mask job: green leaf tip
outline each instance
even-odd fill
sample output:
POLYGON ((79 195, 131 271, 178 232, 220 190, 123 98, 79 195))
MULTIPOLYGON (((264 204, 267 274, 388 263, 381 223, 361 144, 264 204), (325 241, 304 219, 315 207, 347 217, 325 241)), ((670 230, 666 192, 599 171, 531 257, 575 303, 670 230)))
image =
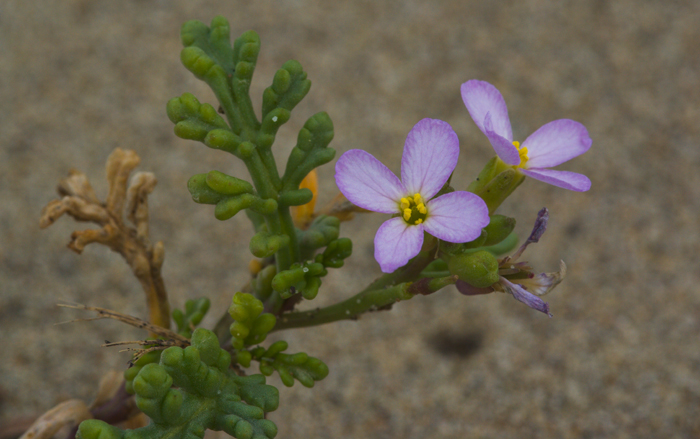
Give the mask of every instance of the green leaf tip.
POLYGON ((274 315, 269 313, 262 313, 264 307, 261 301, 251 294, 247 293, 237 292, 233 297, 229 312, 234 321, 230 327, 230 332, 232 336, 232 346, 236 349, 240 350, 247 346, 260 343, 265 340, 266 336, 274 327, 276 323, 276 319, 274 315))
POLYGON ((281 108, 290 111, 304 98, 310 89, 312 83, 307 79, 307 75, 298 61, 290 60, 285 63, 280 70, 277 71, 273 80, 273 84, 264 91, 263 96, 263 102, 262 115, 264 119, 267 114, 276 108, 281 108))
POLYGON ((352 252, 352 241, 348 238, 340 238, 330 242, 322 254, 317 257, 317 262, 321 262, 326 268, 341 268, 344 264, 344 260, 351 256, 352 252))
POLYGON ((314 194, 310 189, 306 188, 292 190, 284 192, 280 195, 279 202, 281 205, 288 206, 300 206, 309 203, 313 198, 314 194))
POLYGON ((138 374, 142 368, 149 364, 159 362, 162 351, 158 350, 154 350, 156 351, 149 352, 143 355, 129 368, 124 372, 125 386, 127 393, 131 394, 135 393, 133 385, 133 380, 138 374))
POLYGON ((305 299, 310 300, 315 298, 321 285, 321 278, 328 273, 323 264, 315 262, 305 262, 303 263, 296 263, 292 264, 289 270, 282 271, 276 274, 271 283, 272 288, 279 293, 282 298, 286 299, 297 293, 301 293, 305 299))
POLYGON ((308 119, 304 126, 299 132, 297 140, 297 145, 292 149, 286 167, 285 173, 282 179, 285 188, 290 189, 294 189, 298 188, 300 183, 307 174, 313 169, 331 161, 335 155, 335 150, 327 147, 334 136, 334 129, 333 124, 329 116, 326 112, 319 112, 308 119))
POLYGON ((305 255, 310 256, 316 250, 328 245, 339 237, 340 220, 334 216, 319 215, 312 223, 307 230, 298 232, 300 246, 305 255))
POLYGON ((193 328, 200 324, 210 307, 210 300, 205 297, 194 300, 186 300, 184 312, 182 310, 178 309, 173 310, 172 316, 178 328, 178 334, 191 339, 193 328))
POLYGON ((269 215, 277 210, 278 204, 274 199, 263 199, 253 194, 254 189, 251 184, 243 180, 222 173, 218 171, 212 171, 206 174, 197 174, 188 179, 188 189, 196 203, 216 205, 215 212, 215 217, 220 220, 228 220, 243 209, 251 209, 263 215, 269 215))
POLYGON ((289 347, 286 341, 277 341, 266 350, 260 347, 253 350, 252 355, 256 360, 260 361, 260 370, 263 375, 269 376, 275 371, 277 371, 284 385, 288 387, 292 387, 295 379, 305 386, 309 388, 313 387, 316 381, 319 381, 327 377, 329 370, 326 364, 322 361, 316 358, 310 356, 303 352, 295 354, 285 354, 281 353, 289 347))
MULTIPOLYGON (((227 20, 221 16, 216 16, 211 23, 211 27, 207 27, 204 23, 196 20, 189 21, 184 24, 181 29, 181 40, 184 47, 183 53, 188 49, 197 49, 203 55, 210 59, 212 64, 216 63, 228 74, 233 74, 235 67, 233 52, 230 43, 230 26, 227 20)), ((190 70, 192 70, 183 59, 183 63, 190 70)))
POLYGON ((235 67, 235 78, 239 81, 246 82, 249 88, 261 45, 260 39, 258 35, 255 31, 250 30, 245 32, 235 40, 233 50, 233 60, 235 67))
MULTIPOLYGON (((166 111, 169 118, 175 124, 174 131, 178 137, 191 140, 204 141, 210 131, 217 129, 228 130, 228 126, 224 120, 210 104, 201 104, 195 96, 189 93, 185 93, 180 97, 171 99, 166 106, 166 111)), ((222 147, 217 149, 226 149, 222 147)))
POLYGON ((253 236, 249 245, 250 250, 253 255, 259 258, 265 258, 274 255, 280 249, 289 245, 290 239, 288 235, 278 234, 280 235, 271 234, 265 231, 261 231, 253 236))
POLYGON ((215 335, 210 331, 200 328, 192 333, 192 345, 186 348, 172 347, 163 351, 159 363, 151 362, 141 368, 133 380, 133 388, 136 394, 136 405, 153 420, 147 427, 123 431, 102 421, 92 420, 83 422, 79 427, 77 437, 83 439, 185 439, 202 438, 207 429, 225 432, 238 439, 273 439, 278 432, 274 422, 264 419, 265 413, 276 410, 279 404, 279 391, 266 383, 264 375, 238 376, 230 367, 231 355, 221 348, 215 335))

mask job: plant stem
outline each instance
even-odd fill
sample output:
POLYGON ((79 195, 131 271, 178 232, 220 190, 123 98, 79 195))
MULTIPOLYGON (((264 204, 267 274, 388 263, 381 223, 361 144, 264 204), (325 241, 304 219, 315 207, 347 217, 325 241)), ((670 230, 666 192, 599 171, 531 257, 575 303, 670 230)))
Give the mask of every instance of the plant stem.
POLYGON ((340 303, 324 308, 302 312, 291 313, 280 316, 275 327, 271 332, 287 329, 314 326, 341 320, 356 320, 359 315, 369 311, 375 311, 389 306, 396 302, 412 298, 413 294, 409 293, 410 283, 403 283, 392 287, 375 290, 364 291, 340 303))

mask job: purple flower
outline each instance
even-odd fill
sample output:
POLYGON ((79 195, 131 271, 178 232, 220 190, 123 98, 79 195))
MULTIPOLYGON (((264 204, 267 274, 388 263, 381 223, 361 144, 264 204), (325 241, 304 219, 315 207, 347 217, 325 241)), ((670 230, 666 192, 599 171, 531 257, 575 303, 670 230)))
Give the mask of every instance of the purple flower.
POLYGON ((432 119, 423 119, 414 126, 407 136, 402 159, 400 180, 385 166, 370 154, 362 150, 349 150, 336 163, 336 182, 340 190, 353 204, 371 211, 398 215, 384 222, 375 236, 375 257, 383 272, 389 273, 404 265, 419 252, 422 246, 424 231, 442 240, 455 243, 469 242, 477 238, 489 221, 488 209, 484 201, 476 195, 462 191, 456 191, 433 198, 443 187, 457 164, 459 149, 458 138, 448 123, 432 119))
POLYGON ((487 137, 501 160, 509 165, 515 166, 519 171, 528 176, 562 188, 577 191, 588 191, 592 182, 584 175, 572 172, 547 169, 556 166, 584 153, 590 148, 592 142, 585 127, 577 121, 562 119, 547 123, 528 137, 522 144, 513 140, 512 131, 507 109, 503 96, 494 86, 484 81, 471 80, 461 85, 462 98, 471 116, 478 127, 487 137))

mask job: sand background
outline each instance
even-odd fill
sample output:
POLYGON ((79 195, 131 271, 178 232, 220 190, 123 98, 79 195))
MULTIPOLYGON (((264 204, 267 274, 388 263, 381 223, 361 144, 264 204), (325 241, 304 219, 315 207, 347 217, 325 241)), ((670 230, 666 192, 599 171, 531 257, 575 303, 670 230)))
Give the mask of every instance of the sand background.
MULTIPOLYGON (((87 173, 99 195, 105 197, 104 161, 115 147, 135 149, 143 160, 138 170, 154 172, 160 181, 151 199, 151 238, 165 241, 164 277, 174 306, 205 294, 213 298, 213 310, 204 326, 211 325, 226 308, 232 293, 247 280, 249 226, 244 215, 223 223, 214 219, 212 207, 193 204, 184 185, 190 175, 215 169, 245 178, 244 168, 235 158, 174 136, 164 110, 166 101, 187 91, 212 104, 214 95, 179 63, 179 27, 190 18, 208 22, 219 13, 230 19, 233 36, 254 28, 263 43, 252 88, 257 109, 276 69, 289 59, 299 59, 314 85, 277 137, 278 160, 285 158, 306 118, 325 109, 334 120, 337 156, 350 148, 365 148, 398 173, 404 137, 417 121, 427 116, 448 121, 459 135, 462 150, 455 185, 464 188, 494 152, 469 117, 459 95, 459 84, 475 77, 495 84, 506 98, 516 139, 522 140, 545 122, 564 117, 585 123, 594 142, 591 151, 559 168, 588 174, 594 187, 581 195, 528 179, 499 211, 519 219, 517 230, 525 235, 541 206, 550 208, 550 227, 540 244, 528 250, 528 259, 542 271, 555 270, 561 258, 569 264, 569 276, 549 299, 554 318, 549 319, 502 294, 467 298, 452 289, 397 305, 391 312, 369 315, 358 321, 284 333, 292 351, 303 350, 326 361, 332 373, 313 389, 281 387, 281 408, 269 416, 280 428, 279 438, 683 438, 700 437, 700 235, 697 230, 700 204, 700 1, 415 1, 107 1, 6 1, 0 2, 0 248, 0 425, 35 416, 70 397, 92 398, 97 381, 109 369, 124 367, 128 355, 99 347, 103 340, 135 339, 143 334, 112 321, 53 325, 83 315, 54 306, 58 300, 71 300, 144 317, 144 294, 119 255, 93 244, 80 256, 65 248, 72 230, 88 227, 65 217, 43 232, 37 227, 41 208, 55 197, 54 186, 73 167, 87 173)), ((381 273, 371 254, 373 233, 384 218, 376 214, 345 225, 340 233, 354 239, 355 251, 346 268, 330 274, 316 304, 328 304, 352 294, 381 273)), ((332 164, 320 169, 321 204, 336 195, 332 164)))

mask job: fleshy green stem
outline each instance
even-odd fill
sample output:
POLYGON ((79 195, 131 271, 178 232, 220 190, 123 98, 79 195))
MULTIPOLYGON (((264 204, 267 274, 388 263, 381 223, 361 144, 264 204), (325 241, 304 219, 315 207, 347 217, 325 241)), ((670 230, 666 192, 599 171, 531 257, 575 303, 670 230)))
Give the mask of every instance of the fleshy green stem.
POLYGON ((423 269, 435 259, 434 247, 436 243, 435 239, 426 235, 423 250, 405 266, 392 273, 386 274, 376 280, 361 292, 344 301, 331 306, 310 311, 282 314, 279 319, 273 331, 294 328, 314 326, 341 320, 356 319, 360 314, 381 309, 401 300, 408 300, 416 294, 424 294, 428 285, 419 289, 413 288, 412 282, 419 278, 423 269))
POLYGON ((342 320, 354 320, 361 314, 370 311, 375 311, 389 306, 398 301, 411 299, 414 295, 409 292, 410 283, 403 283, 392 287, 364 291, 340 303, 327 307, 309 311, 284 314, 278 319, 277 324, 272 331, 278 331, 287 329, 314 326, 342 320))
MULTIPOLYGON (((280 205, 278 212, 280 223, 282 233, 290 237, 288 248, 292 262, 298 262, 301 260, 299 244, 297 237, 296 231, 290 211, 289 206, 280 205)), ((288 265, 282 269, 289 269, 288 265)), ((278 272, 281 271, 278 263, 278 272)))

